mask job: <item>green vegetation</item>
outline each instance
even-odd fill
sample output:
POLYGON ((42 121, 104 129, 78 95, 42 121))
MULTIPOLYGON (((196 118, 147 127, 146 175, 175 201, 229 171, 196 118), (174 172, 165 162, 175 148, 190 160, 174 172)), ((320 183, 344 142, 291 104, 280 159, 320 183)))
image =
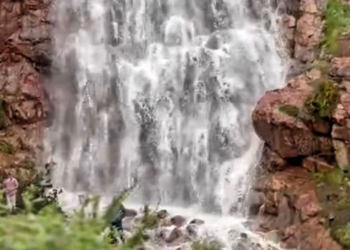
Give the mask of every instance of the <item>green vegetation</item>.
POLYGON ((18 168, 19 168, 30 170, 34 170, 35 172, 35 163, 33 161, 27 160, 23 160, 25 161, 20 162, 18 166, 18 168))
POLYGON ((300 109, 298 107, 291 105, 282 105, 279 107, 279 111, 288 115, 292 117, 297 118, 300 112, 300 109))
POLYGON ((311 120, 326 119, 330 119, 338 103, 339 99, 339 94, 338 89, 336 83, 330 80, 326 79, 320 79, 310 83, 314 88, 313 92, 307 98, 301 108, 293 105, 281 105, 278 110, 294 118, 298 118, 305 121, 311 120))
MULTIPOLYGON (((57 196, 45 197, 42 194, 42 189, 38 186, 30 185, 22 195, 23 202, 24 206, 14 215, 8 213, 0 194, 0 250, 97 250, 133 250, 143 245, 146 240, 146 230, 153 227, 157 224, 157 220, 155 211, 151 211, 147 206, 144 209, 144 218, 131 236, 127 238, 125 242, 119 245, 111 244, 111 237, 115 237, 117 233, 109 228, 110 221, 120 209, 122 203, 132 190, 134 186, 124 191, 117 197, 113 200, 102 216, 98 216, 97 210, 99 203, 99 198, 95 197, 87 200, 81 209, 75 212, 68 218, 60 209, 57 203, 57 196), (87 217, 84 212, 84 208, 89 205, 92 205, 93 210, 91 219, 87 217)), ((221 248, 216 247, 212 244, 208 244, 195 241, 191 247, 194 250, 218 250, 221 248)))
MULTIPOLYGON (((127 192, 122 193, 122 195, 113 200, 112 204, 108 208, 106 213, 101 218, 96 216, 87 219, 82 209, 78 211, 68 220, 58 207, 55 199, 49 199, 38 196, 38 191, 35 186, 31 186, 23 195, 25 207, 16 215, 9 215, 0 217, 0 249, 5 250, 22 250, 26 249, 45 250, 49 249, 56 250, 108 250, 112 249, 117 250, 132 250, 143 243, 143 232, 147 225, 140 226, 139 230, 122 245, 116 246, 109 243, 108 237, 103 237, 103 233, 108 226, 113 212, 120 206, 120 202, 127 192)), ((92 203, 96 214, 98 199, 94 198, 86 202, 85 206, 92 203)), ((2 205, 0 206, 1 214, 6 214, 6 208, 2 205)))
POLYGON ((349 30, 350 18, 350 7, 344 4, 339 0, 328 0, 324 14, 324 19, 325 23, 323 33, 324 31, 324 36, 321 42, 322 47, 323 47, 330 53, 336 53, 338 49, 338 41, 340 36, 345 33, 349 30))
POLYGON ((331 67, 330 62, 326 61, 327 60, 316 59, 311 65, 309 69, 308 67, 309 71, 311 69, 316 69, 321 71, 321 75, 323 76, 327 75, 330 70, 331 67))
POLYGON ((313 177, 314 180, 318 183, 325 183, 331 185, 339 186, 346 185, 347 182, 349 181, 350 175, 349 173, 344 173, 341 169, 337 168, 334 168, 332 171, 324 173, 322 172, 316 172, 312 173, 313 177))
POLYGON ((350 199, 346 197, 338 197, 340 198, 336 199, 336 208, 339 210, 346 210, 350 209, 350 199))
POLYGON ((338 242, 346 249, 350 249, 350 223, 346 224, 346 225, 335 228, 332 229, 332 234, 334 239, 338 242))
POLYGON ((305 111, 315 119, 329 119, 332 115, 337 105, 339 100, 339 96, 338 89, 336 83, 330 80, 322 79, 314 83, 315 88, 312 94, 305 100, 304 107, 305 111))
POLYGON ((8 154, 13 154, 15 150, 12 144, 9 143, 3 140, 1 140, 0 143, 0 152, 8 154))
POLYGON ((210 244, 210 243, 195 241, 197 242, 193 242, 191 247, 192 249, 193 250, 219 250, 222 249, 216 246, 214 245, 216 244, 210 244))

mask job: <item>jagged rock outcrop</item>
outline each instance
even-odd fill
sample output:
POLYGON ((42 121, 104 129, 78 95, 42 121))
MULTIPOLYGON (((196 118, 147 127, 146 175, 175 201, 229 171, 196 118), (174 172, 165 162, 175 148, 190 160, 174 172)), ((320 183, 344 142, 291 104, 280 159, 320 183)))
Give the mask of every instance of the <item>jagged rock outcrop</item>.
POLYGON ((281 0, 277 1, 281 14, 281 27, 286 45, 286 47, 289 52, 289 56, 294 59, 291 66, 290 75, 296 75, 301 72, 306 63, 306 65, 315 59, 318 53, 318 46, 322 37, 322 21, 321 17, 327 2, 326 0, 296 0, 288 1, 281 0))
POLYGON ((13 170, 18 177, 23 179, 30 176, 30 171, 36 163, 35 160, 42 149, 43 130, 49 110, 48 99, 44 88, 47 81, 46 69, 50 66, 50 32, 52 25, 48 14, 49 12, 50 0, 25 0, 21 1, 11 0, 2 0, 0 3, 0 126, 0 175, 4 169, 13 170))
MULTIPOLYGON (((252 216, 257 216, 259 229, 263 231, 278 230, 285 247, 305 250, 348 249, 350 244, 346 239, 349 233, 350 213, 349 179, 350 161, 350 67, 348 35, 343 35, 340 31, 337 38, 329 37, 323 32, 325 5, 328 1, 308 0, 294 1, 297 11, 284 13, 282 25, 285 36, 294 65, 299 65, 299 71, 291 70, 289 80, 284 88, 266 92, 257 104, 252 116, 255 131, 265 144, 255 184, 250 194, 250 211, 252 216), (331 39, 336 46, 336 51, 322 46, 322 40, 331 39)), ((339 5, 331 7, 333 11, 339 10, 339 5)), ((333 0, 332 4, 340 4, 333 0)))

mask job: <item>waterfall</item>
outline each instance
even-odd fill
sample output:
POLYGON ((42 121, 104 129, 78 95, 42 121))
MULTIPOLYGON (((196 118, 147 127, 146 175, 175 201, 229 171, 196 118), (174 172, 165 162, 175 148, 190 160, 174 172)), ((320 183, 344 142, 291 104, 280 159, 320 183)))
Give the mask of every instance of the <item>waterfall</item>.
POLYGON ((137 189, 131 194, 130 201, 142 204, 159 202, 165 205, 184 206, 196 206, 207 212, 217 212, 223 214, 244 214, 244 197, 249 187, 250 171, 259 159, 261 143, 254 132, 251 123, 251 113, 257 101, 266 90, 281 87, 284 81, 285 65, 280 55, 276 22, 277 16, 271 6, 257 1, 258 7, 253 11, 250 0, 61 0, 55 2, 54 11, 56 26, 54 33, 54 59, 52 84, 49 89, 55 108, 53 125, 48 129, 46 140, 46 150, 57 164, 53 176, 54 185, 73 192, 87 191, 107 195, 111 195, 131 184, 136 176, 138 181, 137 189))

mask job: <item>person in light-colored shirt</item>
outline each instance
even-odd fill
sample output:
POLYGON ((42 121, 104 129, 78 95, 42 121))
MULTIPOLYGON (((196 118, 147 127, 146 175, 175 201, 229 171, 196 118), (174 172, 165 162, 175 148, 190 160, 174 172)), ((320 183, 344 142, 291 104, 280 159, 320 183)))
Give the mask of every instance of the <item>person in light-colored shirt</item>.
POLYGON ((16 207, 16 198, 19 184, 18 183, 17 179, 13 177, 11 173, 7 173, 6 179, 5 179, 3 183, 3 187, 4 191, 5 191, 7 204, 8 208, 10 211, 14 211, 16 207))

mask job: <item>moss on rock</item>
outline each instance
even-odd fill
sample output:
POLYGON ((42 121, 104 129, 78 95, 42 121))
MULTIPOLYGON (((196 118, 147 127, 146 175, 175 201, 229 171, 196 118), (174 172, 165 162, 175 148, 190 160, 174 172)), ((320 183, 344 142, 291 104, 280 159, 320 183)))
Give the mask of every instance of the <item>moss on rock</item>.
POLYGON ((326 172, 316 172, 312 173, 313 179, 318 183, 326 183, 324 184, 339 186, 346 185, 350 178, 350 174, 348 173, 346 173, 337 167, 336 167, 331 170, 332 171, 326 172))
POLYGON ((13 154, 15 150, 12 144, 9 143, 3 140, 1 140, 0 143, 0 152, 7 154, 13 154))
POLYGON ((293 105, 291 105, 285 104, 287 105, 282 105, 279 107, 279 111, 288 115, 292 117, 297 118, 299 114, 300 110, 299 108, 293 105))
POLYGON ((311 83, 315 88, 313 92, 306 100, 303 108, 307 114, 309 114, 314 120, 321 119, 330 119, 338 103, 339 99, 339 95, 338 88, 336 83, 330 80, 326 79, 320 79, 311 83))

